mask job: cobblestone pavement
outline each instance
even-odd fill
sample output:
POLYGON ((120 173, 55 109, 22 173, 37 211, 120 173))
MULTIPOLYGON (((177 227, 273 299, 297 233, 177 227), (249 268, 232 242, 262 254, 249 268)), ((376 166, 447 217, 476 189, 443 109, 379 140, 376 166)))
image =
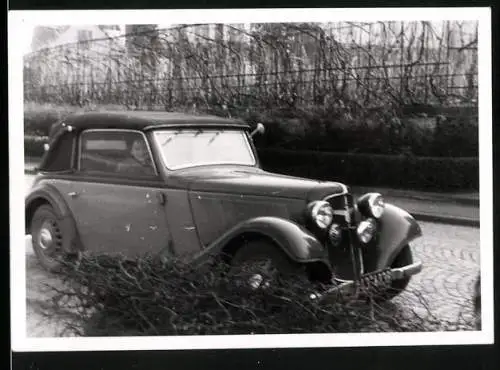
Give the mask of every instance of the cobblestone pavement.
POLYGON ((479 243, 480 239, 479 228, 435 224, 420 222, 423 232, 423 236, 412 244, 412 248, 415 260, 421 260, 424 265, 422 272, 414 277, 408 287, 408 292, 394 299, 394 303, 411 306, 415 311, 425 313, 425 307, 414 293, 420 294, 425 300, 428 307, 439 320, 455 321, 461 315, 468 319, 473 313, 473 306, 472 299, 474 287, 474 283, 480 269, 479 243))

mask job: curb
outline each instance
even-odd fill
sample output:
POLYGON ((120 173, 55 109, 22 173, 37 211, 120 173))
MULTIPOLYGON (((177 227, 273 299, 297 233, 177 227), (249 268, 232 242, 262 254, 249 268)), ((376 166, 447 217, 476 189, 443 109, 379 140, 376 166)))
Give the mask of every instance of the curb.
POLYGON ((454 216, 444 216, 436 215, 421 213, 410 213, 418 221, 419 221, 448 224, 448 225, 463 226, 479 228, 480 226, 480 220, 460 217, 454 216))

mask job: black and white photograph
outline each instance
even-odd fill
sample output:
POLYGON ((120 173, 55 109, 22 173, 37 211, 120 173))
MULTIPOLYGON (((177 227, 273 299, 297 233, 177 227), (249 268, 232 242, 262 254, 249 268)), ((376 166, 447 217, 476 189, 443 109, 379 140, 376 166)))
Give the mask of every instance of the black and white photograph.
POLYGON ((493 249, 491 141, 491 29, 489 8, 339 10, 334 9, 181 11, 22 11, 9 13, 9 38, 16 31, 16 41, 9 53, 9 112, 11 245, 12 281, 12 341, 20 350, 74 350, 306 347, 441 344, 484 344, 493 343, 493 249))

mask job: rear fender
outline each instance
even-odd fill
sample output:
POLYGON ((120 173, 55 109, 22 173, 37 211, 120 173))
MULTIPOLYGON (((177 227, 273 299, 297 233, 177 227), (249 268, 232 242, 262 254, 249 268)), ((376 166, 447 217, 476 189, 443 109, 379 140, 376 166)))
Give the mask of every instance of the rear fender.
POLYGON ((199 254, 195 256, 194 260, 201 263, 211 257, 224 253, 228 253, 226 248, 232 244, 232 242, 245 235, 257 235, 271 239, 291 260, 299 263, 324 262, 329 266, 327 250, 309 231, 299 225, 288 220, 276 217, 257 217, 242 222, 236 225, 207 247, 199 254))
POLYGON ((422 235, 421 228, 414 218, 406 211, 391 204, 386 204, 385 211, 380 221, 380 230, 378 242, 376 246, 377 252, 377 260, 375 264, 377 270, 385 268, 390 266, 396 257, 405 246, 415 239, 422 235))
POLYGON ((44 184, 33 188, 29 195, 25 199, 25 234, 29 234, 31 226, 32 219, 37 208, 44 204, 49 204, 54 210, 58 217, 58 221, 62 228, 66 237, 63 241, 63 249, 70 254, 82 249, 82 245, 78 242, 79 240, 77 229, 72 213, 64 200, 55 187, 51 185, 44 184))

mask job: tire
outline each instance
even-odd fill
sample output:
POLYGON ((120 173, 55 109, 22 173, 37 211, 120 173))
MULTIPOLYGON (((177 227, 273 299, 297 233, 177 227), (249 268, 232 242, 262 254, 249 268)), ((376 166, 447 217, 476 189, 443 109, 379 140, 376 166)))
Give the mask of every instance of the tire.
POLYGON ((237 279, 244 284, 248 284, 253 290, 262 287, 281 285, 286 282, 296 281, 307 278, 304 270, 301 269, 299 264, 294 263, 276 246, 272 242, 265 240, 257 240, 248 242, 237 250, 230 262, 230 269, 229 273, 232 279, 237 279))
POLYGON ((59 272, 62 266, 64 255, 62 245, 65 236, 60 224, 58 215, 50 205, 41 205, 35 212, 31 222, 30 233, 32 237, 32 246, 39 261, 43 268, 50 272, 59 272))
MULTIPOLYGON (((411 276, 406 278, 393 281, 388 289, 380 295, 380 301, 387 301, 391 300, 397 296, 405 290, 411 280, 411 276)), ((401 267, 409 265, 413 263, 413 257, 411 249, 409 245, 406 245, 396 257, 390 267, 395 268, 401 267)))

